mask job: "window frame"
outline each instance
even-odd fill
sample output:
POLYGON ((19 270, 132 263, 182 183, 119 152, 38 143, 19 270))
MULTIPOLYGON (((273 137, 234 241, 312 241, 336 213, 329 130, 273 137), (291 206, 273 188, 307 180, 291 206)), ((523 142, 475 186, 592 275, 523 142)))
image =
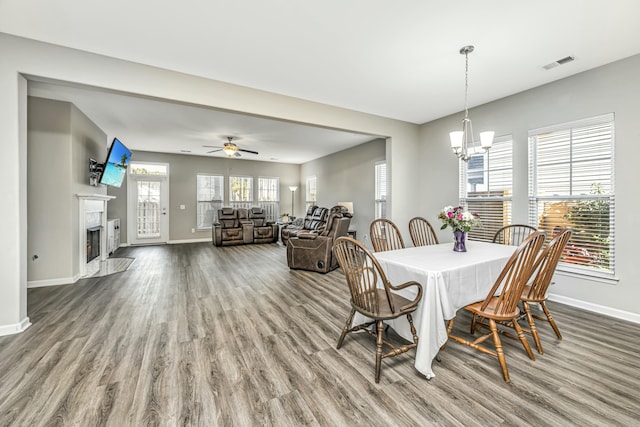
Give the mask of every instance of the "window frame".
POLYGON ((387 163, 385 159, 381 161, 376 161, 374 165, 374 219, 386 218, 388 189, 387 163), (382 169, 384 169, 384 174, 380 174, 382 169))
POLYGON ((317 187, 317 176, 313 175, 306 178, 305 195, 305 214, 309 207, 317 205, 317 194, 318 196, 317 187))
POLYGON ((500 228, 511 223, 513 216, 513 194, 514 190, 513 151, 514 144, 512 135, 502 135, 494 139, 492 148, 487 151, 474 153, 469 161, 459 160, 459 203, 473 213, 478 213, 478 209, 472 206, 477 203, 485 203, 489 205, 486 209, 490 211, 491 218, 481 214, 479 218, 482 226, 472 228, 469 233, 469 239, 483 241, 492 242, 495 234, 500 228), (483 181, 488 183, 487 191, 476 191, 477 195, 469 196, 468 188, 469 166, 477 155, 483 157, 483 166, 481 170, 483 181), (499 177, 500 171, 510 171, 509 184, 508 189, 503 189, 503 195, 490 195, 498 190, 492 190, 491 176, 499 177), (500 162, 500 158, 496 159, 497 166, 492 165, 491 158, 497 156, 496 152, 498 148, 502 149, 504 145, 504 151, 511 156, 509 162, 500 162), (491 209, 491 205, 501 205, 499 209, 503 214, 494 214, 495 207, 491 209), (483 192, 488 194, 481 196, 483 192))
MULTIPOLYGON (((529 130, 529 223, 537 228, 540 227, 541 218, 550 225, 541 228, 549 234, 553 234, 553 230, 546 230, 561 217, 550 216, 540 209, 541 203, 562 205, 564 210, 574 209, 578 216, 581 210, 574 208, 580 204, 582 208, 592 209, 587 203, 605 201, 608 205, 608 234, 605 247, 597 240, 602 237, 596 232, 603 224, 597 221, 587 223, 592 228, 593 238, 584 240, 583 233, 576 229, 558 266, 558 271, 581 277, 587 276, 605 281, 616 281, 615 242, 615 114, 609 113, 603 115, 529 130), (585 194, 586 182, 584 171, 579 168, 580 164, 599 161, 608 167, 606 175, 610 191, 602 193, 597 192, 585 194), (540 137, 562 139, 562 133, 568 133, 568 161, 557 160, 562 156, 552 156, 553 162, 540 163, 538 149, 540 137), (541 183, 538 177, 541 169, 548 175, 544 169, 553 163, 559 168, 565 164, 568 171, 568 180, 562 180, 562 173, 558 173, 556 180, 569 188, 568 193, 541 194, 540 187, 541 183), (584 153, 586 144, 595 140, 605 141, 611 148, 597 157, 593 152, 584 153), (598 129, 610 135, 610 138, 597 138, 598 129), (589 252, 591 245, 606 249, 589 252), (602 268, 600 256, 608 263, 608 268, 602 268), (589 266, 590 260, 598 263, 594 266, 589 266)), ((597 191, 602 188, 602 182, 594 182, 589 185, 597 191)), ((572 221, 566 217, 571 212, 567 212, 561 218, 567 222, 572 221)), ((594 168, 583 169, 592 172, 594 168)), ((605 176, 600 170, 601 178, 605 176)))
POLYGON ((276 222, 280 216, 280 178, 278 177, 258 176, 258 185, 257 189, 258 195, 258 200, 257 202, 259 207, 263 208, 266 215, 266 220, 276 222), (263 198, 263 194, 264 192, 262 186, 265 181, 272 182, 266 192, 275 192, 275 196, 272 200, 263 198))
POLYGON ((218 216, 217 211, 224 206, 225 186, 224 184, 225 176, 222 174, 202 173, 196 173, 196 230, 207 230, 212 228, 212 225, 218 221, 218 216), (221 199, 200 200, 200 177, 213 178, 220 178, 222 182, 220 183, 221 199), (206 215, 201 212, 201 205, 206 203, 211 204, 211 225, 206 225, 203 221, 202 224, 200 218, 206 215))
POLYGON ((254 200, 254 177, 245 175, 230 175, 229 178, 228 191, 229 189, 229 205, 234 208, 251 208, 254 200), (234 200, 234 193, 232 188, 236 179, 246 180, 249 184, 250 188, 248 189, 241 189, 241 193, 246 193, 249 197, 249 199, 234 200))

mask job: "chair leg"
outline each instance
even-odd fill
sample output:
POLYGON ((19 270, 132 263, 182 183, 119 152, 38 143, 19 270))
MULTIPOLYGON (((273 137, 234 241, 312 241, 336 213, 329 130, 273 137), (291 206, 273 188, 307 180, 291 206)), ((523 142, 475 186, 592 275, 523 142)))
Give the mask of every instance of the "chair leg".
POLYGON ((510 383, 510 379, 503 350, 499 336, 497 328, 496 323, 493 319, 489 319, 489 327, 492 333, 494 343, 496 351, 496 355, 499 361, 502 371, 505 382, 510 383))
POLYGON ((533 353, 524 333, 518 322, 516 318, 512 319, 513 327, 517 333, 517 335, 519 339, 523 345, 528 355, 531 360, 535 360, 535 356, 533 353))
POLYGON ((539 336, 531 311, 530 307, 528 303, 524 301, 522 301, 523 308, 526 314, 527 320, 529 324, 530 330, 532 335, 539 354, 543 354, 543 350, 539 336))
POLYGON ((540 304, 546 316, 556 335, 559 340, 562 340, 562 336, 555 321, 552 316, 550 312, 546 306, 546 304, 543 300, 540 304))
POLYGON ((470 334, 472 334, 473 335, 475 333, 477 317, 475 313, 473 313, 470 328, 470 334))
MULTIPOLYGON (((451 332, 453 328, 455 319, 455 317, 454 317, 447 322, 447 336, 449 337, 451 336, 451 332)), ((444 351, 446 349, 447 341, 440 347, 440 351, 444 351)))
POLYGON ((412 317, 410 313, 409 313, 406 315, 409 323, 411 332, 413 337, 413 340, 416 345, 418 344, 418 339, 417 332, 414 326, 412 317))
POLYGON ((340 349, 344 339, 351 328, 351 324, 354 316, 355 314, 355 309, 351 309, 350 315, 349 316, 343 329, 336 348, 340 349))
POLYGON ((377 328, 376 351, 376 359, 375 382, 379 383, 381 367, 382 354, 383 338, 384 324, 382 320, 378 320, 377 323, 377 328))

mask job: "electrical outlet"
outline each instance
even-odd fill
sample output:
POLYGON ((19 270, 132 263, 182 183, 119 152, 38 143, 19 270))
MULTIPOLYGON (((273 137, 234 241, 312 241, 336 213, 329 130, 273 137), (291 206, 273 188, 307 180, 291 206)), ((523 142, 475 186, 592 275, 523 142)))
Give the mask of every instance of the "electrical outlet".
POLYGON ((193 233, 195 233, 195 228, 192 228, 191 231, 193 233))

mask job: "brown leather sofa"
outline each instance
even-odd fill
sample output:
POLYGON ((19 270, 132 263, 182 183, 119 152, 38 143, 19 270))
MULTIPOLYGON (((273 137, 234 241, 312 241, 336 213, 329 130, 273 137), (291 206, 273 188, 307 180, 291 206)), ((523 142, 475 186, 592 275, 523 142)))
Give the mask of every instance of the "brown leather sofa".
POLYGON ((290 237, 296 237, 299 233, 308 232, 314 232, 319 233, 324 230, 329 212, 329 209, 322 207, 314 206, 310 206, 307 210, 304 220, 301 225, 290 224, 283 227, 281 231, 281 239, 283 244, 286 245, 287 241, 290 237))
POLYGON ((218 223, 213 224, 212 231, 212 238, 214 246, 224 246, 255 243, 271 243, 277 241, 277 233, 278 227, 275 223, 267 222, 262 208, 256 207, 249 209, 241 208, 235 209, 228 206, 218 210, 218 223))
POLYGON ((333 207, 329 216, 325 228, 320 232, 300 232, 294 237, 290 237, 287 241, 287 260, 288 266, 292 269, 299 269, 326 273, 338 267, 337 259, 333 255, 332 249, 334 240, 341 236, 347 235, 351 219, 351 216, 342 212, 341 207, 333 207))
POLYGON ((248 211, 249 219, 253 225, 253 243, 272 243, 277 242, 278 236, 278 225, 273 222, 268 222, 266 219, 266 215, 262 207, 253 207, 248 211))

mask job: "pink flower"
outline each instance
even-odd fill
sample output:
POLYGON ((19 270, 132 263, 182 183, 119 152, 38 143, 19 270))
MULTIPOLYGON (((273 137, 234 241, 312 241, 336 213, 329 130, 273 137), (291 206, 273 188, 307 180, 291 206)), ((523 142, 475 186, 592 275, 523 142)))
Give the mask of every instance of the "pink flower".
POLYGON ((457 219, 460 220, 464 219, 463 218, 463 215, 462 214, 458 214, 458 215, 457 219))
POLYGON ((447 216, 450 218, 453 218, 454 216, 453 212, 447 212, 447 216))

